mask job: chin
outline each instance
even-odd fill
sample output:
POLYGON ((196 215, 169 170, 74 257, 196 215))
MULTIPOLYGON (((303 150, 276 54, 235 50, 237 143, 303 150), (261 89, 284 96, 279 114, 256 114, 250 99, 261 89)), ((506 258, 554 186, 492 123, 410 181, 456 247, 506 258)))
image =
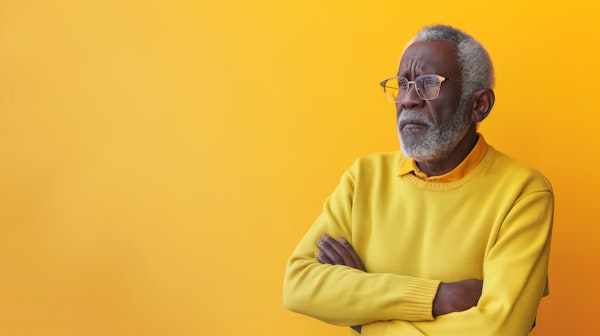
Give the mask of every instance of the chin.
POLYGON ((417 162, 425 162, 434 161, 439 159, 444 155, 439 155, 436 153, 421 153, 417 151, 407 150, 403 148, 402 147, 402 151, 404 155, 416 161, 417 162))
POLYGON ((415 141, 415 139, 411 139, 412 141, 403 136, 399 134, 400 145, 402 153, 406 156, 418 162, 430 161, 436 159, 438 156, 438 150, 433 148, 432 144, 428 144, 427 139, 423 139, 415 141))
POLYGON ((408 136, 403 136, 402 132, 398 132, 402 150, 404 155, 418 162, 438 161, 447 157, 456 149, 459 144, 465 137, 470 127, 464 127, 449 125, 452 127, 443 129, 439 128, 435 129, 433 133, 428 133, 417 139, 414 135, 408 136))
POLYGON ((401 149, 404 155, 418 162, 423 162, 434 161, 439 160, 443 158, 452 151, 449 147, 449 144, 445 144, 433 143, 425 141, 419 143, 407 144, 401 140, 401 149))

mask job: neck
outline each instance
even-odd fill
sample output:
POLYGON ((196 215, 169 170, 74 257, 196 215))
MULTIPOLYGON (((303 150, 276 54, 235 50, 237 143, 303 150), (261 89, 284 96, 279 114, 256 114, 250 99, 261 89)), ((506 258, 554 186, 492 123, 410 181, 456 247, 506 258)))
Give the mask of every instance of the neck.
POLYGON ((451 171, 459 165, 468 155, 475 146, 478 140, 478 135, 474 124, 467 132, 463 138, 453 150, 442 158, 430 161, 421 161, 416 163, 420 170, 424 172, 428 176, 437 176, 445 174, 451 171))

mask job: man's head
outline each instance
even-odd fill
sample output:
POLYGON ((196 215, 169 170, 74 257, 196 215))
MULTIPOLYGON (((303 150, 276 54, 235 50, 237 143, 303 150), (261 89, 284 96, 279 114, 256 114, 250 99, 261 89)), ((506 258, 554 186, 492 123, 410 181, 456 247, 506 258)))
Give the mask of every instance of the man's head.
POLYGON ((494 102, 493 88, 494 82, 493 66, 488 54, 480 44, 467 34, 448 26, 433 26, 422 29, 408 45, 403 55, 397 77, 404 77, 410 81, 416 81, 420 92, 410 86, 404 95, 400 94, 396 101, 398 129, 404 153, 419 162, 442 160, 451 155, 461 143, 472 142, 476 139, 476 125, 489 114, 494 102), (424 91, 425 84, 439 87, 439 94, 434 98, 429 97, 424 91), (423 75, 439 75, 435 78, 427 77, 416 78, 423 75))

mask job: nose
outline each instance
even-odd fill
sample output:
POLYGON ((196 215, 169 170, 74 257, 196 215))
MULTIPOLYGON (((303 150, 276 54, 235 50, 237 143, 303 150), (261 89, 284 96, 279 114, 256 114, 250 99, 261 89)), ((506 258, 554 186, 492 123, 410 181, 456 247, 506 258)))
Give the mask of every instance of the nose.
POLYGON ((410 85, 406 94, 401 98, 397 99, 396 106, 399 113, 401 109, 407 108, 408 109, 418 107, 422 107, 424 103, 424 100, 420 98, 417 92, 414 84, 410 85))

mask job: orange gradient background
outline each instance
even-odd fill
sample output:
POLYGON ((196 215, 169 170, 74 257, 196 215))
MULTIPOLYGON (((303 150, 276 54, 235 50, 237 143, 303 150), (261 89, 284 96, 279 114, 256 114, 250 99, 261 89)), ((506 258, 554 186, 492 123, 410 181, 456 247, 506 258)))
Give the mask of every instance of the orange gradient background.
POLYGON ((551 260, 551 296, 542 301, 534 335, 600 335, 596 304, 600 299, 598 259, 600 252, 600 215, 598 211, 599 115, 596 96, 600 95, 597 11, 590 1, 428 1, 426 5, 413 1, 123 1, 30 0, 0 2, 0 335, 345 335, 347 330, 286 311, 282 304, 282 281, 286 259, 315 218, 346 167, 359 155, 398 149, 394 106, 386 101, 377 83, 395 73, 404 45, 424 24, 443 23, 454 25, 474 35, 488 48, 497 69, 496 107, 481 128, 488 141, 498 149, 541 170, 551 180, 556 194, 555 226, 551 260))

